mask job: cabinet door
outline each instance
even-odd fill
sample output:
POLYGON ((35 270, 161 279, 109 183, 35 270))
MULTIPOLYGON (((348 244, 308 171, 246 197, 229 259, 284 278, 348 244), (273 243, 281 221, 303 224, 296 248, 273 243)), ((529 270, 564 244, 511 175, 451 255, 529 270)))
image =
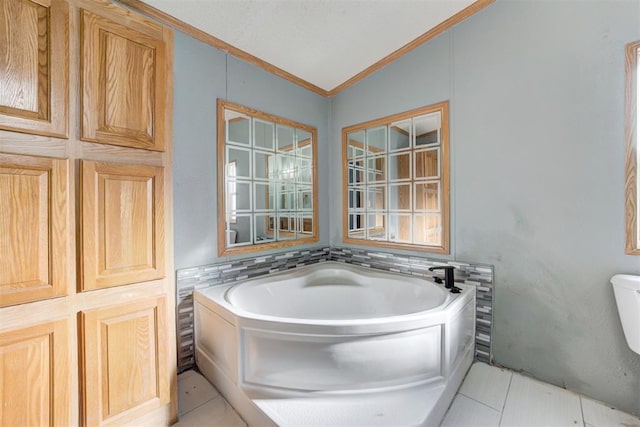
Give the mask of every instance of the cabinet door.
POLYGON ((6 154, 0 153, 0 307, 12 305, 65 295, 68 287, 69 239, 68 188, 67 160, 6 154))
POLYGON ((108 308, 101 308, 82 312, 80 317, 81 335, 81 380, 83 409, 82 418, 83 424, 92 426, 109 425, 119 425, 139 417, 169 402, 169 375, 167 367, 167 358, 168 348, 174 346, 166 340, 166 304, 164 296, 108 308))
POLYGON ((166 46, 161 28, 150 26, 146 33, 133 29, 82 9, 82 110, 83 114, 82 131, 82 139, 88 141, 161 151, 165 149, 164 133, 166 106, 166 91, 173 89, 167 86, 167 71, 166 46))
POLYGON ((164 184, 163 169, 159 167, 120 164, 89 161, 82 161, 82 261, 83 265, 82 290, 85 291, 164 278, 164 184))
POLYGON ((68 81, 68 6, 64 0, 1 0, 0 5, 0 128, 22 132, 54 136, 67 137, 68 81))
POLYGON ((0 412, 0 426, 69 426, 70 410, 69 396, 71 392, 70 375, 70 350, 68 346, 68 327, 66 319, 58 321, 6 332, 0 334, 0 401, 2 405, 0 412))

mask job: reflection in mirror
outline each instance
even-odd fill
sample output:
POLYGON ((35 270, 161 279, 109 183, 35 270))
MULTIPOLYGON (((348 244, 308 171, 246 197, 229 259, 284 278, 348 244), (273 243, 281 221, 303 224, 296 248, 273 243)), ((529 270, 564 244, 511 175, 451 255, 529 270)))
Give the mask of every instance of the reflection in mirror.
POLYGON ((235 214, 233 215, 229 215, 228 222, 234 224, 234 227, 229 229, 226 232, 228 246, 237 245, 245 245, 251 242, 252 238, 251 215, 243 214, 235 214))
POLYGON ((318 241, 317 222, 317 146, 315 128, 224 101, 218 100, 219 213, 218 240, 220 255, 247 252, 318 241))
POLYGON ((367 146, 367 150, 369 155, 374 155, 377 153, 383 153, 387 151, 386 143, 387 135, 387 131, 386 126, 382 126, 377 128, 367 129, 366 134, 367 146))
POLYGON ((439 178, 439 148, 435 148, 414 152, 415 165, 414 167, 415 173, 415 179, 424 179, 439 178))
POLYGON ((413 119, 415 139, 416 146, 435 145, 439 144, 440 135, 439 135, 441 124, 440 113, 431 113, 413 119))
POLYGON ((411 184, 408 183, 404 184, 389 184, 389 209, 393 211, 411 211, 411 184))
MULTIPOLYGON (((250 178, 250 150, 238 147, 227 147, 226 165, 233 165, 233 175, 227 175, 231 178, 250 178)), ((227 168, 228 172, 231 168, 227 168)))
POLYGON ((411 145, 410 131, 411 127, 411 120, 405 120, 389 124, 389 151, 393 151, 409 149, 411 145))
POLYGON ((382 182, 386 181, 386 158, 383 154, 383 156, 367 156, 367 180, 369 183, 382 182))
POLYGON ((277 125, 276 129, 277 133, 277 147, 278 151, 282 151, 290 153, 295 149, 294 140, 295 131, 292 127, 288 126, 281 125, 277 125))
POLYGON ((406 243, 412 243, 412 215, 409 214, 391 213, 389 223, 389 238, 391 242, 406 243))
POLYGON ((238 112, 227 110, 225 112, 226 134, 228 137, 229 141, 239 145, 250 145, 250 125, 251 121, 250 118, 238 112))
POLYGON ((273 151, 274 145, 274 127, 273 123, 266 122, 255 118, 254 123, 254 141, 255 147, 264 150, 273 151))
POLYGON ((257 180, 269 180, 270 178, 269 172, 271 172, 272 176, 275 168, 273 159, 275 158, 275 154, 271 153, 259 151, 254 151, 254 172, 253 177, 257 180))
POLYGON ((254 211, 269 211, 270 209, 274 209, 275 204, 274 199, 275 195, 270 186, 271 184, 267 183, 255 182, 254 185, 254 198, 255 202, 254 211))
POLYGON ((255 223, 254 227, 255 233, 254 240, 262 242, 271 242, 275 241, 275 234, 273 228, 269 226, 270 224, 270 218, 271 218, 269 214, 255 214, 255 223))
POLYGON ((440 253, 448 253, 449 235, 448 201, 449 193, 448 140, 448 102, 438 104, 343 129, 344 183, 344 242, 422 250, 440 253))
POLYGON ((296 130, 296 135, 297 153, 299 157, 313 158, 312 147, 312 133, 299 129, 296 130))
POLYGON ((412 174, 411 173, 412 169, 411 164, 411 153, 400 153, 398 154, 390 154, 388 158, 389 158, 389 180, 392 181, 407 180, 411 179, 412 174))
POLYGON ((440 210, 439 203, 440 198, 439 193, 439 182, 435 181, 436 182, 423 182, 415 183, 415 199, 416 211, 424 211, 437 212, 440 210))

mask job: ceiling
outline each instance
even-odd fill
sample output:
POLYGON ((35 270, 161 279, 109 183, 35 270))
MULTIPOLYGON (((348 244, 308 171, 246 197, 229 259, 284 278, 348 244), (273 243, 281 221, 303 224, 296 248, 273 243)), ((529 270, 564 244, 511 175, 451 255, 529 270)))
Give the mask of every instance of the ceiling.
POLYGON ((328 92, 430 31, 459 17, 475 3, 487 3, 487 0, 144 0, 145 3, 226 43, 328 92))

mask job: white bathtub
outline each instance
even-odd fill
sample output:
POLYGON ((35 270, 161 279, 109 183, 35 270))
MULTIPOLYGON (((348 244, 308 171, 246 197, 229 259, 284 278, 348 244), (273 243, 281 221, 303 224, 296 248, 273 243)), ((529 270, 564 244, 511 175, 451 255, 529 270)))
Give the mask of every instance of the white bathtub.
POLYGON ((472 360, 474 338, 475 288, 465 286, 462 293, 456 295, 425 279, 333 262, 326 262, 194 292, 196 362, 201 371, 216 385, 250 424, 264 424, 251 404, 252 399, 380 393, 423 385, 441 388, 443 396, 437 414, 430 418, 439 422, 472 360))

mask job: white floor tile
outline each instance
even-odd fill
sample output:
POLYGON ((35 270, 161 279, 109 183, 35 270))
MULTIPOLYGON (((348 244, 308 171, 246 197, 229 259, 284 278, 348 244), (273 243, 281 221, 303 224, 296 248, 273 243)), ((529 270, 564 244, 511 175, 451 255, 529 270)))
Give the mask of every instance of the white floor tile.
POLYGON ((204 426, 227 427, 247 427, 247 425, 224 399, 221 395, 218 397, 181 416, 178 423, 174 425, 177 427, 200 427, 204 426))
POLYGON ((459 391, 459 393, 493 408, 499 411, 503 409, 512 375, 511 371, 488 365, 484 363, 476 362, 472 366, 459 391))
POLYGON ((498 427, 500 422, 501 412, 493 409, 485 405, 460 394, 457 394, 440 427, 498 427))
POLYGON ((178 380, 181 381, 185 380, 190 377, 200 375, 195 370, 191 369, 192 370, 185 371, 179 374, 178 375, 178 380))
POLYGON ((586 423, 594 427, 640 427, 640 418, 631 415, 611 408, 600 402, 588 398, 582 397, 582 406, 585 424, 586 423))
POLYGON ((525 377, 514 372, 505 405, 501 423, 501 427, 527 427, 582 426, 583 422, 580 401, 580 397, 576 394, 560 388, 525 377))
POLYGON ((184 414, 219 396, 218 391, 200 374, 192 370, 183 373, 178 376, 178 409, 179 415, 184 414))

